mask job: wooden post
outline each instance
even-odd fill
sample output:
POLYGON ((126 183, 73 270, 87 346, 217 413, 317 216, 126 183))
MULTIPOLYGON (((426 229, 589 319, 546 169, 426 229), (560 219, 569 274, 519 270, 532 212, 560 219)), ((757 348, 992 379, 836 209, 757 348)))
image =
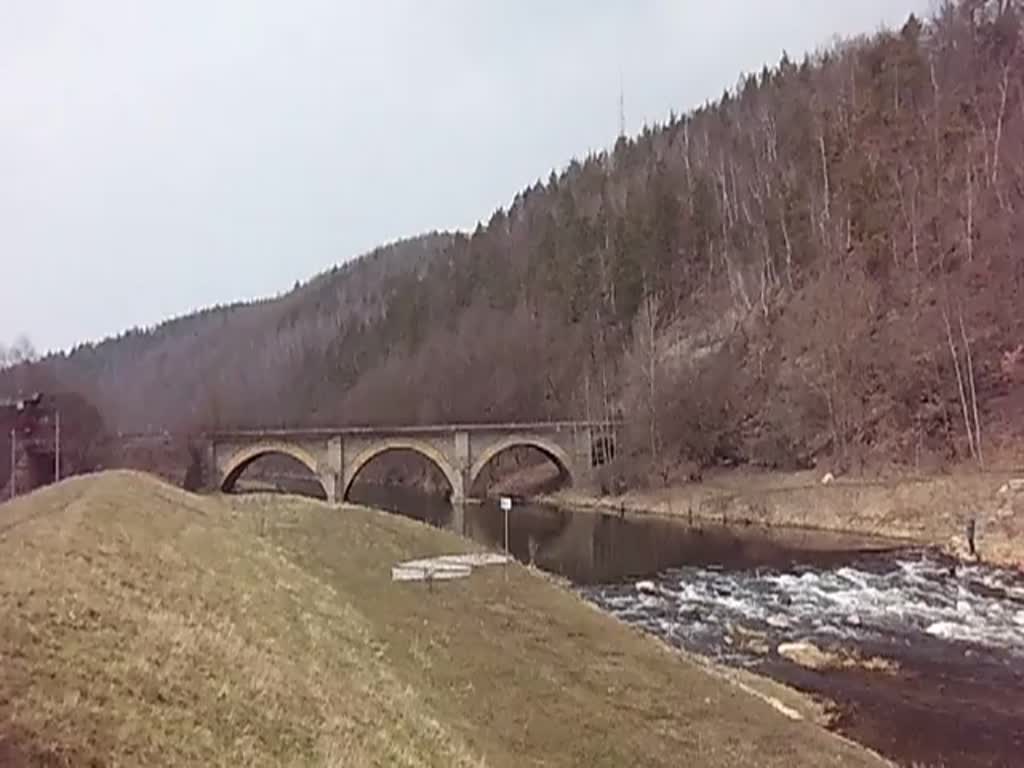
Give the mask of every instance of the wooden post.
POLYGON ((12 427, 11 432, 11 449, 10 498, 13 499, 16 494, 16 468, 17 464, 16 453, 17 448, 16 427, 12 427))
POLYGON ((54 483, 59 482, 61 478, 61 437, 60 412, 58 407, 55 416, 55 438, 54 483))

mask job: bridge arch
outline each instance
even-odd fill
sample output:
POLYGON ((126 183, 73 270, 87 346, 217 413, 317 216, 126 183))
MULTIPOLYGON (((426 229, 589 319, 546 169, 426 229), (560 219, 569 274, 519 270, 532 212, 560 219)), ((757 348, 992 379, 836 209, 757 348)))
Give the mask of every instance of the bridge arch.
POLYGON ((406 450, 414 452, 428 460, 440 470, 449 484, 453 501, 464 499, 463 479, 439 449, 424 441, 405 439, 384 439, 361 451, 347 467, 344 480, 344 485, 339 496, 340 501, 347 500, 350 489, 359 473, 372 460, 389 451, 406 450))
POLYGON ((271 455, 282 455, 292 458, 304 465, 314 476, 330 499, 330 489, 324 486, 316 458, 310 453, 299 446, 286 443, 275 442, 258 443, 241 449, 232 455, 221 474, 218 489, 223 492, 230 491, 246 468, 259 459, 271 455))
POLYGON ((559 471, 567 477, 570 484, 575 482, 571 459, 565 450, 554 442, 539 437, 518 436, 514 435, 497 441, 482 451, 472 464, 468 479, 467 493, 472 491, 480 475, 489 462, 501 453, 507 450, 518 447, 531 447, 540 451, 558 467, 559 471))

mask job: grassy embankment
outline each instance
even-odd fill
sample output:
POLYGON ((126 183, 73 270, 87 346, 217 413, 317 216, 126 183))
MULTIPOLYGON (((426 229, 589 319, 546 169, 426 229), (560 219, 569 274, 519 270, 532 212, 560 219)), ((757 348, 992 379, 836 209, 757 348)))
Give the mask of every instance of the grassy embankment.
POLYGON ((694 520, 774 526, 790 526, 884 536, 938 547, 961 558, 966 555, 965 527, 970 516, 977 520, 976 540, 980 555, 987 561, 1008 566, 1024 567, 1024 492, 999 493, 1000 489, 1024 473, 996 472, 989 473, 963 472, 919 478, 896 478, 873 481, 840 479, 828 485, 821 484, 820 473, 762 473, 725 470, 705 475, 702 482, 634 492, 615 497, 601 497, 568 489, 550 496, 549 500, 575 507, 678 516, 693 516, 694 520))
POLYGON ((194 497, 143 475, 122 472, 72 480, 0 507, 0 757, 2 765, 176 765, 771 766, 880 765, 882 761, 804 719, 792 719, 744 688, 599 613, 548 580, 520 566, 477 570, 466 580, 433 585, 390 582, 390 566, 403 558, 470 549, 469 542, 411 521, 354 507, 338 508, 304 500, 263 497, 228 499, 194 497))

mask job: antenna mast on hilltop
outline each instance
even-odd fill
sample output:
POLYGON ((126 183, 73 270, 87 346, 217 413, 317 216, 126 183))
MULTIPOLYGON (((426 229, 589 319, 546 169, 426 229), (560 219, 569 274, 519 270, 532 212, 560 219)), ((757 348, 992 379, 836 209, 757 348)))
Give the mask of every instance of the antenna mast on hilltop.
POLYGON ((624 138, 626 131, 626 123, 624 103, 624 89, 622 71, 620 66, 619 78, 620 82, 619 97, 619 131, 618 138, 624 138))

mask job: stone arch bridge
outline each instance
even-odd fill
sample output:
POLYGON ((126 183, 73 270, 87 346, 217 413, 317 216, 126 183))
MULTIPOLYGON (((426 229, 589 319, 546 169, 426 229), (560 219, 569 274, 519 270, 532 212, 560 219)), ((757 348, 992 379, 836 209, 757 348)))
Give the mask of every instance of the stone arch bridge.
POLYGON ((595 469, 615 453, 615 427, 604 422, 547 422, 524 424, 455 425, 401 427, 369 427, 322 429, 241 430, 208 433, 209 461, 220 490, 229 491, 247 467, 259 458, 270 455, 287 455, 306 466, 319 480, 330 502, 344 501, 359 471, 376 457, 393 450, 409 450, 423 456, 442 472, 451 488, 451 501, 465 502, 485 467, 503 451, 522 446, 535 447, 553 461, 575 487, 591 487, 595 481, 595 469))

